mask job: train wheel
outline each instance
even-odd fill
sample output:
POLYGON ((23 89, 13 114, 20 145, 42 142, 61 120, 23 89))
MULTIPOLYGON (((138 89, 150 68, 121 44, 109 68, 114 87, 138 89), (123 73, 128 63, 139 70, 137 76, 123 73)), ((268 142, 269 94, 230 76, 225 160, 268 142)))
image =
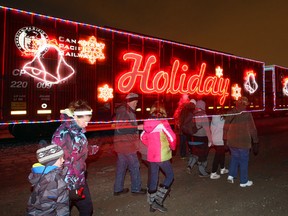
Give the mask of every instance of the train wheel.
POLYGON ((16 138, 22 140, 32 140, 39 137, 40 136, 40 132, 39 128, 37 124, 13 124, 15 125, 10 125, 9 128, 10 133, 16 138))
POLYGON ((48 124, 39 124, 40 132, 40 137, 47 138, 47 139, 51 139, 53 134, 58 127, 59 127, 60 123, 50 123, 48 124))
POLYGON ((40 124, 19 124, 9 125, 9 132, 16 138, 22 140, 28 141, 33 140, 39 138, 46 138, 50 140, 57 127, 59 127, 60 123, 56 123, 42 124, 38 123, 40 124))

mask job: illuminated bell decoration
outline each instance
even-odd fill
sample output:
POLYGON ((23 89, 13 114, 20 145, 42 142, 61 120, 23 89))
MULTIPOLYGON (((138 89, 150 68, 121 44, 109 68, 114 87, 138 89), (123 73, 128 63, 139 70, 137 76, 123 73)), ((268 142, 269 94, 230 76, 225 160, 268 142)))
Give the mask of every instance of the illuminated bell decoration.
POLYGON ((98 93, 98 98, 103 100, 105 102, 109 101, 108 100, 113 98, 113 89, 111 88, 106 84, 102 87, 99 87, 98 89, 99 95, 98 93))
POLYGON ((241 96, 241 88, 237 85, 239 84, 234 84, 232 87, 232 91, 231 96, 236 100, 238 100, 241 96))
POLYGON ((288 78, 284 78, 283 85, 283 94, 286 96, 288 96, 288 78))
POLYGON ((94 64, 96 61, 96 59, 105 59, 105 57, 102 51, 104 49, 105 45, 106 44, 100 43, 99 44, 94 36, 91 36, 88 41, 84 40, 80 40, 78 43, 82 46, 81 51, 79 54, 79 57, 82 58, 87 58, 91 64, 94 64))
POLYGON ((23 66, 23 71, 30 76, 43 82, 53 84, 57 84, 71 77, 75 72, 73 68, 66 62, 62 54, 61 55, 61 51, 56 45, 50 44, 45 44, 40 47, 39 48, 34 57, 32 61, 30 61, 23 66), (58 56, 55 58, 57 59, 58 58, 57 66, 54 71, 47 71, 44 64, 41 60, 41 55, 44 50, 48 49, 47 54, 49 51, 49 54, 58 56))
POLYGON ((254 92, 258 89, 258 85, 255 78, 256 76, 256 75, 253 71, 249 71, 248 73, 247 71, 247 74, 245 78, 246 82, 245 80, 244 85, 245 90, 246 90, 251 94, 256 93, 254 92))

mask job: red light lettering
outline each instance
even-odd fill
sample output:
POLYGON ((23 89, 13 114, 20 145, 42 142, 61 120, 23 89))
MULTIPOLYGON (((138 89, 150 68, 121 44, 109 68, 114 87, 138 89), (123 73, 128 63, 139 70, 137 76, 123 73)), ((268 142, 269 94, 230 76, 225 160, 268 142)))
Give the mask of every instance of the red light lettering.
POLYGON ((126 61, 131 59, 133 64, 131 71, 125 73, 119 78, 118 83, 118 89, 120 92, 127 93, 133 89, 137 84, 138 86, 137 80, 139 80, 139 86, 141 90, 144 94, 147 94, 155 92, 157 93, 186 94, 190 94, 209 95, 220 96, 220 104, 223 105, 226 99, 229 94, 228 89, 230 82, 228 78, 225 79, 221 76, 208 76, 205 78, 204 76, 206 68, 206 64, 202 63, 200 70, 198 74, 194 74, 190 76, 184 72, 188 71, 188 66, 184 64, 181 68, 182 72, 179 72, 180 64, 179 60, 174 60, 170 73, 161 70, 153 75, 154 76, 151 80, 151 71, 152 65, 157 62, 156 57, 153 55, 149 56, 147 60, 144 64, 144 69, 140 71, 140 65, 142 65, 142 61, 143 59, 142 55, 134 53, 127 53, 122 57, 126 61))

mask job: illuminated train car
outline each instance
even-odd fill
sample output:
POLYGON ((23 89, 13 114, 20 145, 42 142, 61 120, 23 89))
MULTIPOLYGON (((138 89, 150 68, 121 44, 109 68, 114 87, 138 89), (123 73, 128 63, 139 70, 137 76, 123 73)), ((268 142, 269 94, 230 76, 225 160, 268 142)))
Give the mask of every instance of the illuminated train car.
POLYGON ((288 111, 288 68, 281 67, 276 65, 273 65, 269 66, 265 66, 265 103, 264 101, 265 107, 265 112, 261 115, 265 115, 278 116, 285 115, 288 111))
POLYGON ((8 124, 11 132, 15 136, 29 136, 32 128, 33 135, 49 131, 48 127, 59 120, 60 111, 66 108, 69 103, 76 99, 84 99, 93 107, 92 130, 104 130, 114 128, 104 122, 111 120, 115 107, 121 103, 128 92, 134 92, 140 95, 137 112, 140 119, 148 116, 149 107, 157 100, 165 102, 169 117, 172 117, 180 97, 184 94, 188 94, 190 98, 196 98, 202 97, 206 102, 209 113, 213 114, 219 107, 231 108, 236 100, 242 95, 247 96, 251 104, 250 111, 260 111, 264 110, 263 76, 264 66, 263 62, 253 60, 189 45, 123 31, 85 24, 13 9, 0 7, 0 24, 1 32, 0 37, 1 81, 0 120, 2 125, 8 124))

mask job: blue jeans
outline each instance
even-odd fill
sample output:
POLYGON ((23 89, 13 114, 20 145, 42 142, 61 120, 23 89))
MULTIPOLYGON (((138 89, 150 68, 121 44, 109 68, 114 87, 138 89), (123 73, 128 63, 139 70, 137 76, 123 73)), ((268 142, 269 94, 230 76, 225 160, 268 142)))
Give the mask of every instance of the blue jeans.
POLYGON ((183 134, 181 134, 179 135, 180 141, 180 156, 182 157, 186 157, 187 143, 186 145, 187 141, 187 136, 183 134))
POLYGON ((203 162, 207 161, 208 154, 209 152, 208 141, 208 137, 206 136, 202 137, 198 136, 193 136, 192 139, 192 144, 193 142, 198 143, 198 144, 196 145, 189 146, 192 147, 191 152, 193 154, 197 156, 198 156, 198 160, 199 162, 203 162), (204 144, 199 144, 199 143, 202 143, 204 144))
POLYGON ((116 173, 116 177, 114 187, 114 192, 120 192, 123 190, 124 186, 124 181, 126 173, 127 167, 129 171, 131 179, 131 192, 137 192, 141 190, 141 181, 140 170, 140 166, 137 155, 136 153, 125 154, 121 153, 117 153, 118 157, 117 162, 116 173))
POLYGON ((172 166, 169 160, 168 161, 160 162, 150 162, 150 167, 149 165, 150 172, 150 176, 148 186, 150 192, 156 191, 157 190, 159 174, 159 167, 164 172, 165 176, 165 178, 163 182, 163 185, 168 188, 170 187, 174 179, 174 175, 173 171, 172 166))
POLYGON ((248 169, 249 153, 249 149, 243 149, 239 148, 229 147, 230 148, 231 156, 229 171, 229 176, 237 177, 238 170, 238 166, 240 169, 240 183, 243 184, 247 183, 248 179, 248 169))

